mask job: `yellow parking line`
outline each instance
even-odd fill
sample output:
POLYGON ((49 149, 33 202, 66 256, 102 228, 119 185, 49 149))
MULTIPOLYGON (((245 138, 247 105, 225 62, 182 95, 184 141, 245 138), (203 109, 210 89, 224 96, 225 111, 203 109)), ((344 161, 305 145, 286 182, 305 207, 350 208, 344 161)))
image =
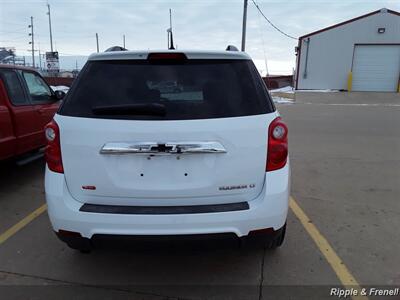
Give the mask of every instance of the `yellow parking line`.
POLYGON ((47 204, 44 204, 28 215, 23 219, 11 227, 3 233, 0 236, 0 245, 19 231, 32 221, 43 213, 47 208, 47 204))
MULTIPOLYGON (((361 289, 360 285, 351 273, 344 263, 336 253, 329 243, 327 239, 323 236, 317 228, 297 203, 293 197, 290 197, 290 207, 303 226, 317 246, 325 258, 332 268, 343 285, 348 288, 353 288, 359 291, 360 294, 361 289)), ((353 296, 352 299, 361 299, 366 300, 369 299, 365 296, 353 296)))

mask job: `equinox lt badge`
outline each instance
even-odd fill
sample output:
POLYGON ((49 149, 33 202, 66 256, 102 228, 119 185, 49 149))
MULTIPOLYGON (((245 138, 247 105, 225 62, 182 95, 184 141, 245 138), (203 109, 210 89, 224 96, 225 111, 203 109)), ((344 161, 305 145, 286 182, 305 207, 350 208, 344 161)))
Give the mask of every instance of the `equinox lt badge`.
POLYGON ((247 185, 248 184, 243 184, 241 185, 224 186, 219 187, 220 192, 221 191, 232 190, 242 189, 253 188, 255 187, 255 184, 251 184, 247 185))

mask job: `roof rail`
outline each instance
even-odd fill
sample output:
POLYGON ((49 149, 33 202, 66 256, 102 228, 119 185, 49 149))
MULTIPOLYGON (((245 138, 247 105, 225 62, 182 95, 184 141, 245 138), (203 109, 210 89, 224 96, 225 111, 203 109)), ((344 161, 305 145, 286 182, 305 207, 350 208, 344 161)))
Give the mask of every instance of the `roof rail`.
POLYGON ((105 52, 121 51, 127 51, 127 49, 123 47, 119 46, 114 46, 112 47, 111 47, 105 50, 105 52))
POLYGON ((238 48, 232 45, 228 45, 226 49, 226 51, 239 51, 238 48))

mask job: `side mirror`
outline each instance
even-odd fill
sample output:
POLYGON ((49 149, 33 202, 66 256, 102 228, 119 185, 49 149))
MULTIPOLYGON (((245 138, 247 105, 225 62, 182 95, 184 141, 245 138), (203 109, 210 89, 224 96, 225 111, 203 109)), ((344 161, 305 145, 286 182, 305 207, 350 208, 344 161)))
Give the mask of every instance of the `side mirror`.
POLYGON ((60 90, 57 90, 53 93, 55 93, 55 96, 57 100, 61 100, 65 97, 66 93, 60 90))

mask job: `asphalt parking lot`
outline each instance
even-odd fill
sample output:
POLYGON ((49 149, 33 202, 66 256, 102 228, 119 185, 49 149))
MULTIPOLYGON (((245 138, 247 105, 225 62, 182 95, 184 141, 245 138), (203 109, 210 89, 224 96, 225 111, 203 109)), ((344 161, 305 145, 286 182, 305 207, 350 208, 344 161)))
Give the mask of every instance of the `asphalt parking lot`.
POLYGON ((289 128, 289 138, 292 173, 292 201, 285 244, 275 252, 258 249, 243 250, 228 242, 191 244, 182 243, 142 245, 125 245, 98 249, 90 254, 84 254, 71 250, 57 239, 51 229, 47 214, 37 210, 38 216, 30 214, 44 204, 44 191, 43 187, 44 161, 40 160, 21 167, 6 162, 0 165, 0 299, 12 299, 153 299, 336 299, 329 296, 330 289, 354 279, 353 286, 400 286, 400 201, 400 94, 356 93, 297 93, 296 104, 277 105, 289 128))

